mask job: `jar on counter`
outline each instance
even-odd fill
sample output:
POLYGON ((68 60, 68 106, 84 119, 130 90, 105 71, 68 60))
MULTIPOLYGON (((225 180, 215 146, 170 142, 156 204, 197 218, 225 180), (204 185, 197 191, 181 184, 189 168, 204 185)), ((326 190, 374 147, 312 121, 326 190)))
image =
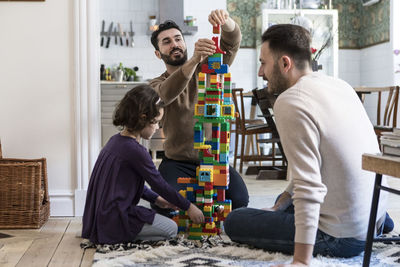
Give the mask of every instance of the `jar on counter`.
POLYGON ((149 16, 149 30, 152 31, 156 31, 158 28, 156 16, 149 16))

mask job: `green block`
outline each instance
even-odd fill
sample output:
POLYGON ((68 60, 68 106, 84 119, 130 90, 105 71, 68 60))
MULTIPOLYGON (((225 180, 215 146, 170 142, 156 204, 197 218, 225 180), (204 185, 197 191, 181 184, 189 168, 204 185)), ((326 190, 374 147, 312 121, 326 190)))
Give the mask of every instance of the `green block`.
POLYGON ((189 234, 188 239, 193 240, 202 240, 202 236, 190 236, 189 234))
POLYGON ((205 85, 205 81, 198 81, 198 85, 205 85))
POLYGON ((211 212, 207 212, 203 211, 204 216, 207 217, 211 217, 212 216, 212 212, 210 211, 211 212))
POLYGON ((229 146, 222 146, 221 144, 220 149, 220 153, 228 152, 229 150, 229 146))
POLYGON ((202 232, 202 228, 196 228, 190 227, 189 230, 189 232, 202 232))
POLYGON ((211 165, 214 161, 214 159, 209 157, 206 157, 203 159, 204 163, 211 163, 211 165))
POLYGON ((220 53, 216 53, 210 56, 208 57, 211 58, 222 58, 222 54, 220 53))
POLYGON ((230 123, 225 121, 222 123, 221 124, 221 131, 226 131, 224 132, 230 131, 230 123))

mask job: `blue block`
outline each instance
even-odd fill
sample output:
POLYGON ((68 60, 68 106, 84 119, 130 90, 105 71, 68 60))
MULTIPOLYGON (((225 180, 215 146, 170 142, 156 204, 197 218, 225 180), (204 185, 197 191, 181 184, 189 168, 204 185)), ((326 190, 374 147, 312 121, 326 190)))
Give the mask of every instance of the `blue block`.
POLYGON ((194 136, 194 142, 197 143, 202 143, 203 141, 203 134, 204 133, 200 132, 195 131, 194 136))
POLYGON ((180 226, 178 226, 178 232, 186 232, 186 227, 180 226))
POLYGON ((229 154, 224 153, 220 153, 220 159, 219 157, 220 163, 228 163, 229 161, 229 154))
POLYGON ((204 117, 220 117, 220 105, 216 104, 206 104, 205 107, 205 112, 204 117))
POLYGON ((227 105, 234 103, 233 102, 231 98, 232 97, 224 97, 224 104, 227 105))
POLYGON ((219 150, 220 146, 220 143, 218 142, 213 142, 212 145, 212 150, 219 150))
POLYGON ((199 171, 199 181, 204 182, 211 182, 211 172, 209 171, 199 171))
POLYGON ((219 69, 215 69, 215 72, 218 74, 222 74, 230 72, 228 70, 228 65, 226 64, 222 64, 219 69))

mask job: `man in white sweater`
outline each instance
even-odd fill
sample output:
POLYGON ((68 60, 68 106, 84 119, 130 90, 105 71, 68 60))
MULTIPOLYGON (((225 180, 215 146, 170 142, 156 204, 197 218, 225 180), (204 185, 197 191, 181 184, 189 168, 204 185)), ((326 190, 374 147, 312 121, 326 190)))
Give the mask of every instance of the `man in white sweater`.
MULTIPOLYGON (((378 143, 371 123, 353 88, 344 81, 311 71, 310 33, 298 25, 282 24, 269 27, 262 37, 263 42, 260 55, 261 66, 258 75, 268 81, 268 92, 280 94, 274 105, 274 111, 277 127, 288 162, 288 176, 290 183, 272 208, 260 210, 249 208, 244 208, 232 211, 224 223, 226 234, 234 241, 250 244, 258 247, 290 254, 294 253, 293 262, 290 266, 309 266, 313 253, 335 257, 354 257, 364 250, 374 183, 374 174, 361 169, 361 157, 363 153, 379 153, 378 143)), ((377 231, 381 231, 386 217, 386 194, 382 193, 377 219, 377 231)))

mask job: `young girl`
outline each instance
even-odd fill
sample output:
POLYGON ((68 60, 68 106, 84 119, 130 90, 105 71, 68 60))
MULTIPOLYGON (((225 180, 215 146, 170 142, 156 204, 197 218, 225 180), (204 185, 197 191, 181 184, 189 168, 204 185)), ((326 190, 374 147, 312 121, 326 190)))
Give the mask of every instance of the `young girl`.
POLYGON ((164 180, 153 164, 150 154, 140 143, 140 138, 149 139, 159 127, 159 123, 163 115, 163 104, 157 94, 150 86, 142 85, 132 89, 126 94, 117 107, 114 114, 113 124, 121 128, 121 132, 111 137, 100 153, 92 173, 88 189, 83 219, 82 237, 88 239, 95 244, 110 244, 131 242, 138 239, 145 240, 156 240, 172 238, 177 234, 177 224, 169 218, 157 214, 154 210, 137 205, 141 197, 142 198, 163 208, 178 208, 188 211, 188 215, 194 223, 199 223, 204 221, 203 213, 198 208, 183 197, 164 180), (152 190, 145 186, 145 181, 150 185, 152 190))

